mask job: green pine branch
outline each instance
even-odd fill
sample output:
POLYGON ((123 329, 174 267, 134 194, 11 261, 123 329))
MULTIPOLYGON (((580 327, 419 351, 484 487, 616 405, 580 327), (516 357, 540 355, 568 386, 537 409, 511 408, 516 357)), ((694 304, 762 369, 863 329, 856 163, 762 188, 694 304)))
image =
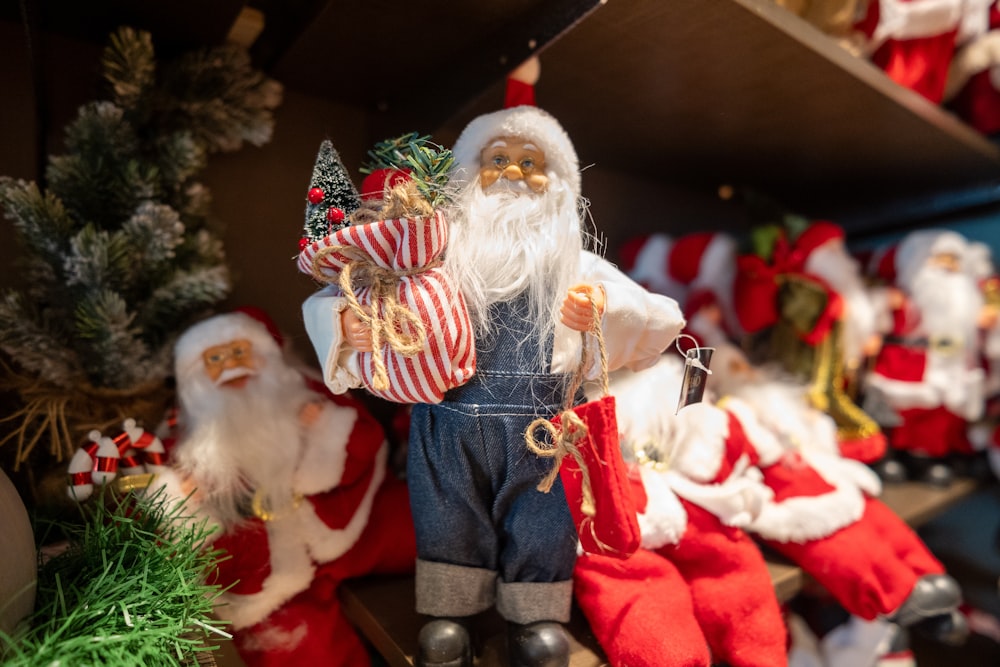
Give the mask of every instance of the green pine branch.
POLYGON ((148 496, 129 495, 119 499, 106 492, 107 498, 84 506, 85 522, 61 521, 49 529, 69 535, 69 548, 39 569, 35 612, 28 618, 27 628, 15 637, 0 633, 0 658, 6 667, 51 667, 55 665, 83 665, 167 667, 196 664, 200 653, 217 649, 219 641, 228 636, 224 623, 214 618, 211 611, 221 591, 218 586, 204 583, 217 566, 223 552, 206 548, 210 533, 205 523, 189 517, 182 506, 171 507, 162 492, 148 496))

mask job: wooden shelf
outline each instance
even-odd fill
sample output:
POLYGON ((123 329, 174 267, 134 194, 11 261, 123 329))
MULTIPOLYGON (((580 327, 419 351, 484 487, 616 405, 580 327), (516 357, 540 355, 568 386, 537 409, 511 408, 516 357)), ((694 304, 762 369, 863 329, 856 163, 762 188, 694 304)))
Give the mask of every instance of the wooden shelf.
MULTIPOLYGON (((358 579, 344 583, 339 590, 345 613, 392 667, 411 667, 416 649, 416 639, 423 619, 413 611, 415 607, 413 578, 409 576, 358 579)), ((881 499, 910 525, 916 527, 973 493, 981 484, 971 480, 961 479, 944 489, 913 482, 886 486, 881 499)), ((574 606, 572 618, 568 626, 572 642, 571 667, 597 667, 606 663, 598 644, 580 611, 574 606)), ((504 665, 504 622, 494 611, 483 614, 477 627, 485 641, 476 664, 480 667, 504 665)), ((768 565, 779 601, 785 601, 796 595, 808 578, 801 569, 773 555, 767 555, 768 565)))

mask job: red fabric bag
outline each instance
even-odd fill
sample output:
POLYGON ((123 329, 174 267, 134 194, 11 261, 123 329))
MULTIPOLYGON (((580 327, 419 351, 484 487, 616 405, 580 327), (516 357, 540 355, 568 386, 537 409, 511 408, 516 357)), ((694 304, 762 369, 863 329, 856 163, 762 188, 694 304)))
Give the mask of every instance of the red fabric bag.
MULTIPOLYGON (((554 457, 556 462, 552 472, 537 487, 547 493, 559 474, 582 548, 586 553, 626 559, 638 550, 641 539, 627 468, 621 455, 614 397, 609 395, 608 384, 607 357, 600 331, 594 331, 599 343, 604 396, 596 400, 568 408, 550 420, 538 419, 529 426, 525 436, 529 449, 540 456, 554 457), (541 443, 533 435, 538 428, 544 428, 551 436, 551 443, 541 443)), ((589 365, 585 338, 583 347, 584 353, 576 378, 567 394, 568 400, 572 401, 589 365)))

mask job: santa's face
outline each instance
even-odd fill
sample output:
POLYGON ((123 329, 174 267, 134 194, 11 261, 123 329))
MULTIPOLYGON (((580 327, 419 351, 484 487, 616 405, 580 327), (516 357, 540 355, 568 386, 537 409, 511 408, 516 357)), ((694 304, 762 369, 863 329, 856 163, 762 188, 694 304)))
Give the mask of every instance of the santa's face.
POLYGON ((202 356, 206 375, 216 386, 232 388, 242 388, 252 376, 257 373, 257 364, 254 357, 252 343, 246 339, 239 339, 209 347, 203 351, 202 356))
POLYGON ((486 190, 502 179, 536 194, 544 193, 548 183, 545 171, 545 157, 543 152, 534 144, 529 141, 512 137, 497 137, 489 142, 480 154, 480 186, 486 190))

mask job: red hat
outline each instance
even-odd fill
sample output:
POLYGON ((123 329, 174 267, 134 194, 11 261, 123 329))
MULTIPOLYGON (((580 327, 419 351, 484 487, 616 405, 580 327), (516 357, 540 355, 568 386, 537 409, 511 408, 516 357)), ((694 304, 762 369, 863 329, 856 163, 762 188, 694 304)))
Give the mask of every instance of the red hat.
POLYGON ((845 236, 844 230, 837 224, 827 221, 814 221, 796 238, 791 251, 799 260, 804 265, 815 250, 833 240, 844 240, 845 236))
POLYGON ((723 276, 732 276, 732 265, 735 260, 735 241, 727 235, 715 232, 694 232, 673 239, 665 234, 655 234, 636 237, 626 242, 621 249, 622 269, 634 280, 652 291, 681 300, 691 288, 702 286, 712 288, 723 276))
POLYGON ((535 95, 535 87, 540 75, 540 62, 537 56, 532 56, 509 74, 506 80, 504 108, 511 108, 517 106, 536 106, 535 95))
POLYGON ((896 267, 895 263, 898 244, 892 244, 873 251, 869 260, 866 266, 866 274, 870 277, 875 279, 879 282, 887 284, 893 284, 896 279, 896 267))

